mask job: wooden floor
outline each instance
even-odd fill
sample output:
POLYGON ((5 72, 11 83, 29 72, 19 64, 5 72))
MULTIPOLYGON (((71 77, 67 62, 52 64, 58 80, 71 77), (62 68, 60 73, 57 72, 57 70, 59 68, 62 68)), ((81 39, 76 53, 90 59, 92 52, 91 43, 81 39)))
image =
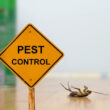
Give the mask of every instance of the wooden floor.
MULTIPOLYGON (((87 80, 81 79, 63 78, 51 78, 45 77, 36 87, 36 110, 110 110, 110 96, 99 95, 94 93, 89 96, 85 98, 72 98, 68 97, 69 92, 64 90, 60 85, 59 83, 62 82, 65 86, 67 83, 68 80, 72 86, 73 84, 74 86, 83 88, 83 85, 88 85, 91 90, 94 90, 99 92, 108 93, 109 95, 110 91, 110 80, 108 79, 85 79, 87 80)), ((20 81, 18 81, 17 86, 16 88, 0 88, 0 110, 28 110, 28 87, 27 87, 20 81)))

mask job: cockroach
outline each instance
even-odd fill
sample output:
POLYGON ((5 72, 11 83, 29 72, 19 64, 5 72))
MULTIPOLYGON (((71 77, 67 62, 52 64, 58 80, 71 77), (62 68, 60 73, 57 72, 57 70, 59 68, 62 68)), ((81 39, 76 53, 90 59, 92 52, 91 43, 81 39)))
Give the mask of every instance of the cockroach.
POLYGON ((89 90, 87 86, 84 86, 84 88, 82 92, 80 88, 78 88, 71 86, 70 88, 69 82, 68 83, 68 88, 67 88, 61 83, 60 83, 62 87, 66 90, 70 92, 69 96, 72 97, 84 97, 88 96, 92 93, 95 93, 104 95, 108 95, 110 94, 106 94, 94 91, 90 90, 89 90), (71 88, 76 89, 78 91, 73 91, 71 88))

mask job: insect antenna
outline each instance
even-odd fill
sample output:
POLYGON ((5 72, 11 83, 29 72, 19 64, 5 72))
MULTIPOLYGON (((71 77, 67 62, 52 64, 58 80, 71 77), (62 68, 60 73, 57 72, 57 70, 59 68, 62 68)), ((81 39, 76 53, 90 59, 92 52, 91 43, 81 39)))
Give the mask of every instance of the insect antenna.
POLYGON ((92 91, 92 92, 103 95, 110 95, 110 94, 100 93, 101 92, 92 91))

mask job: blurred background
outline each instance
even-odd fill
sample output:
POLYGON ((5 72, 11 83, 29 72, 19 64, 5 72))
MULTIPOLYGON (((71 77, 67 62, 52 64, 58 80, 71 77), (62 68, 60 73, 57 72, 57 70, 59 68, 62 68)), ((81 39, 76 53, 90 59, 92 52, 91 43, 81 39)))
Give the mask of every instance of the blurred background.
MULTIPOLYGON (((28 23, 32 23, 33 24, 46 36, 64 52, 65 56, 51 72, 53 72, 59 75, 60 71, 60 75, 68 73, 69 74, 74 74, 72 73, 79 75, 80 73, 80 76, 85 74, 88 75, 96 75, 105 77, 109 75, 110 69, 110 54, 109 49, 110 45, 109 40, 110 42, 110 30, 109 32, 110 24, 110 20, 109 22, 110 16, 110 5, 109 7, 110 1, 108 0, 90 0, 92 1, 84 0, 50 0, 38 0, 40 1, 34 0, 2 0, 4 1, 0 1, 0 41, 1 39, 0 46, 0 51, 19 33, 28 23)), ((9 73, 9 70, 4 70, 5 69, 1 70, 0 74, 3 78, 3 73, 4 71, 8 71, 9 73)), ((4 67, 0 66, 3 68, 6 68, 4 67)))
MULTIPOLYGON (((109 89, 110 81, 110 50, 109 52, 110 46, 110 0, 0 0, 0 53, 9 43, 27 24, 32 23, 36 27, 56 45, 64 52, 65 56, 49 73, 36 87, 37 89, 36 97, 36 101, 37 109, 42 110, 62 110, 60 109, 67 110, 69 107, 69 110, 73 110, 74 108, 78 110, 101 110, 108 109, 110 102, 110 97, 102 96, 97 94, 93 94, 89 97, 85 98, 78 98, 74 99, 67 97, 69 93, 62 88, 59 83, 63 83, 66 87, 68 80, 74 86, 83 88, 83 85, 87 85, 92 90, 104 93, 110 93, 110 87, 109 89)), ((9 69, 7 68, 0 62, 0 110, 28 110, 28 91, 27 86, 15 77, 9 69)))
POLYGON ((65 53, 65 56, 61 62, 55 67, 54 71, 57 72, 110 72, 110 54, 109 49, 110 45, 109 40, 110 42, 110 30, 109 32, 110 24, 110 5, 109 7, 110 1, 108 0, 56 0, 38 0, 40 1, 34 0, 17 0, 17 33, 19 33, 22 28, 29 23, 33 24, 52 41, 65 53))

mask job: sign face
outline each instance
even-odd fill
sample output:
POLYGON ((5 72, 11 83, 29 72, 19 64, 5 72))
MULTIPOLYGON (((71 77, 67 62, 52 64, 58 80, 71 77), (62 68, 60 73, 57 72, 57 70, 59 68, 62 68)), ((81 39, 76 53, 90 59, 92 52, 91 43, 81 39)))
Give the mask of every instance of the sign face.
POLYGON ((49 40, 37 29, 31 24, 28 24, 20 33, 0 54, 0 60, 16 75, 30 87, 34 87, 49 71, 49 70, 53 68, 53 67, 63 56, 63 52, 59 49, 49 40))

